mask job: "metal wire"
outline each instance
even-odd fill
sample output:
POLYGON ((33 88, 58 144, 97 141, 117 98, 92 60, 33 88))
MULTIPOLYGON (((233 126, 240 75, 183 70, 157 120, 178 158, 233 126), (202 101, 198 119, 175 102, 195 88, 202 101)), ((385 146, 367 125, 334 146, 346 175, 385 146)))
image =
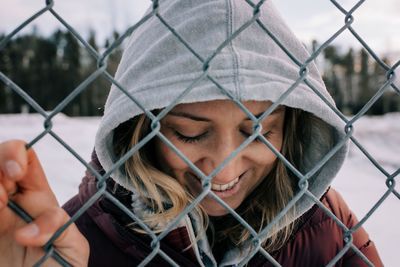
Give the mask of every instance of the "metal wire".
MULTIPOLYGON (((260 8, 266 0, 255 3, 249 0, 245 0, 253 10, 253 15, 242 25, 228 36, 208 57, 204 58, 175 30, 161 14, 162 7, 157 0, 153 0, 152 10, 136 24, 132 25, 117 39, 111 44, 103 54, 99 54, 66 20, 53 9, 54 1, 47 1, 44 7, 28 18, 0 41, 0 51, 11 41, 14 36, 32 22, 44 14, 49 13, 62 24, 97 61, 97 70, 78 85, 51 113, 47 113, 40 105, 12 80, 0 71, 0 80, 16 94, 17 94, 37 112, 43 116, 45 129, 28 143, 27 148, 34 146, 37 142, 47 135, 51 136, 84 165, 97 180, 97 191, 75 214, 67 223, 58 229, 43 248, 45 254, 34 266, 41 266, 50 256, 62 266, 71 266, 68 262, 61 257, 53 245, 54 241, 91 206, 103 196, 120 209, 145 231, 152 240, 151 244, 152 252, 141 262, 140 266, 144 266, 158 255, 173 266, 178 266, 160 247, 161 240, 190 212, 207 196, 212 198, 219 203, 239 222, 250 232, 253 251, 238 265, 244 266, 258 253, 263 256, 274 266, 281 266, 269 253, 262 248, 261 242, 268 234, 271 229, 296 203, 301 197, 307 197, 322 209, 343 231, 345 247, 329 262, 327 266, 334 266, 348 250, 352 250, 369 266, 374 266, 353 243, 353 233, 363 225, 380 206, 391 193, 400 200, 400 194, 395 189, 396 182, 395 178, 399 175, 400 169, 391 174, 385 170, 361 144, 352 136, 354 123, 367 112, 376 101, 391 87, 400 95, 400 89, 393 83, 395 76, 394 70, 399 67, 400 61, 389 67, 371 48, 355 30, 352 25, 355 20, 354 13, 365 1, 359 1, 348 11, 335 0, 329 0, 344 16, 344 24, 330 37, 311 54, 304 62, 295 57, 260 19, 260 8), (64 109, 67 105, 88 88, 89 84, 100 76, 104 77, 144 112, 151 121, 151 132, 119 159, 107 173, 101 175, 61 138, 52 131, 52 119, 64 109), (123 41, 151 18, 156 18, 175 36, 202 65, 203 73, 196 78, 192 82, 181 94, 156 116, 150 111, 145 109, 140 100, 134 97, 107 72, 107 58, 123 41), (176 153, 193 171, 202 180, 203 192, 192 201, 177 218, 168 223, 164 231, 156 235, 145 223, 107 191, 105 181, 136 152, 156 136, 176 153), (160 120, 186 95, 202 80, 209 80, 224 94, 230 98, 253 122, 254 126, 253 133, 218 166, 207 176, 199 169, 160 132, 160 120), (257 119, 241 102, 219 83, 208 71, 213 59, 238 36, 249 27, 254 24, 258 25, 276 44, 299 69, 299 77, 276 102, 257 119), (239 153, 257 138, 272 151, 298 179, 299 190, 285 208, 260 232, 255 231, 247 222, 221 199, 211 191, 211 180, 239 153), (306 84, 346 125, 344 129, 346 136, 307 173, 303 174, 292 165, 261 133, 262 128, 260 122, 275 110, 301 83, 306 84), (350 32, 375 61, 387 72, 387 79, 375 94, 353 118, 349 119, 345 116, 319 92, 308 78, 308 67, 323 51, 329 45, 345 31, 350 32), (349 138, 386 178, 387 191, 355 227, 349 229, 326 207, 308 189, 308 179, 314 175, 344 144, 349 138)), ((8 205, 17 215, 27 222, 32 222, 32 217, 14 202, 10 201, 8 205)))

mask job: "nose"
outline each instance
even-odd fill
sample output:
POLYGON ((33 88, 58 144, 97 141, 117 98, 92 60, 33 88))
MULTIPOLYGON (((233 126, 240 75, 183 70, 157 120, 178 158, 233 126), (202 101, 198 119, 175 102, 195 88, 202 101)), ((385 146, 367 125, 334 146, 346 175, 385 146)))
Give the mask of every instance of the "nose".
POLYGON ((204 159, 202 168, 204 172, 209 176, 216 168, 220 168, 221 164, 225 163, 224 164, 223 168, 213 177, 212 182, 218 184, 225 184, 230 182, 234 180, 240 176, 244 172, 243 165, 243 160, 242 151, 238 153, 232 158, 227 162, 223 162, 228 159, 240 144, 236 144, 236 142, 233 142, 227 138, 226 138, 213 148, 210 148, 208 155, 204 159))

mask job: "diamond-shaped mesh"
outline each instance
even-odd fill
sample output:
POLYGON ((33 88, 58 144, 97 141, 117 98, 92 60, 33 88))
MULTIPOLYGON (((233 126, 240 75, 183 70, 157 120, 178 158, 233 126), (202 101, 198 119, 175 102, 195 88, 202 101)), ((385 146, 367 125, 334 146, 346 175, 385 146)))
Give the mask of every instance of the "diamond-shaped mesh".
MULTIPOLYGON (((352 234, 368 220, 390 194, 394 194, 400 200, 400 194, 395 189, 395 178, 400 173, 400 169, 392 173, 388 173, 352 135, 354 123, 369 110, 374 103, 390 88, 400 94, 400 90, 393 82, 395 78, 395 69, 399 67, 400 61, 391 66, 387 65, 368 45, 352 26, 355 19, 352 14, 365 2, 360 0, 349 10, 344 9, 337 1, 330 0, 334 7, 343 13, 344 22, 343 26, 313 52, 309 58, 303 62, 296 58, 281 42, 259 18, 260 14, 260 8, 265 1, 254 2, 246 0, 247 4, 253 9, 253 16, 248 18, 246 22, 229 36, 215 51, 205 58, 195 51, 190 45, 168 22, 161 14, 162 7, 157 0, 153 0, 152 11, 135 24, 130 27, 102 53, 98 53, 78 32, 53 9, 54 1, 47 0, 44 8, 33 15, 0 41, 0 52, 13 37, 33 21, 46 13, 52 14, 80 43, 97 61, 97 70, 92 73, 83 81, 62 101, 58 104, 54 110, 48 113, 20 87, 11 79, 0 71, 0 80, 14 92, 18 95, 37 112, 43 116, 44 130, 27 144, 28 148, 33 146, 46 135, 50 135, 83 164, 97 179, 97 186, 98 190, 82 208, 63 226, 56 232, 43 248, 46 254, 37 262, 36 266, 41 266, 50 256, 63 266, 71 266, 58 253, 52 244, 70 224, 74 223, 87 209, 101 197, 107 198, 130 217, 138 225, 145 231, 152 240, 151 244, 152 252, 141 262, 140 266, 144 266, 156 256, 160 256, 173 266, 177 265, 160 247, 160 242, 179 222, 182 218, 196 207, 204 197, 209 196, 213 198, 224 207, 249 231, 254 245, 252 251, 239 265, 246 265, 255 254, 260 253, 275 266, 280 266, 268 252, 261 247, 261 242, 276 222, 304 195, 314 202, 343 229, 344 243, 343 249, 331 260, 327 266, 334 266, 348 250, 353 250, 368 266, 373 266, 354 244, 352 234), (59 113, 72 101, 86 90, 89 84, 101 76, 105 78, 120 90, 136 105, 141 108, 151 121, 151 132, 117 161, 111 169, 103 175, 99 173, 89 164, 61 138, 52 129, 52 119, 59 113), (167 27, 176 38, 196 57, 203 67, 203 73, 198 77, 173 101, 157 115, 146 110, 141 103, 140 99, 136 99, 122 86, 113 77, 107 70, 107 57, 129 36, 149 20, 154 17, 167 27), (179 216, 170 222, 162 233, 155 234, 147 225, 106 190, 106 179, 128 159, 155 136, 159 138, 177 154, 197 175, 203 179, 203 192, 188 205, 179 216), (210 174, 206 175, 199 169, 160 132, 160 120, 187 94, 195 87, 196 83, 206 78, 215 85, 221 92, 229 97, 253 122, 256 126, 254 132, 210 174), (257 24, 287 55, 298 67, 299 77, 287 90, 261 117, 257 118, 234 96, 219 83, 208 71, 213 59, 234 39, 253 24, 257 24), (260 232, 255 231, 245 220, 216 195, 212 191, 210 181, 233 158, 256 138, 262 139, 263 143, 276 154, 279 159, 297 176, 299 189, 296 194, 284 209, 260 232), (300 83, 304 83, 312 89, 322 100, 346 125, 344 130, 347 135, 305 175, 300 172, 265 138, 260 133, 259 125, 260 121, 270 114, 300 83), (308 178, 314 174, 341 148, 349 138, 386 177, 387 191, 355 227, 349 229, 308 190, 308 178), (350 32, 386 72, 386 80, 375 94, 362 108, 355 116, 349 119, 345 116, 335 107, 309 82, 307 67, 314 60, 340 35, 346 31, 350 32)), ((7 205, 24 220, 29 223, 33 218, 11 200, 7 205)))

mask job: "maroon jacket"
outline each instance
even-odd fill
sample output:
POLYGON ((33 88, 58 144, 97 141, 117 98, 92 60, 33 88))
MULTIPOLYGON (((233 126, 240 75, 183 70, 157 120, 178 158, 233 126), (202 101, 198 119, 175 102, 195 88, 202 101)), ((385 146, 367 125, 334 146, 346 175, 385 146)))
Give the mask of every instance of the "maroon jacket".
MULTIPOLYGON (((76 225, 89 242, 90 246, 90 253, 89 266, 136 266, 151 252, 149 236, 136 233, 123 226, 131 222, 127 215, 118 208, 110 201, 102 196, 76 221, 76 225)), ((287 244, 278 251, 271 254, 283 267, 293 266, 324 266, 340 252, 344 245, 342 229, 321 209, 316 205, 300 217, 298 227, 287 244)), ((171 231, 161 242, 161 249, 180 266, 200 266, 192 249, 188 249, 190 241, 186 228, 182 227, 171 231)), ((322 203, 329 209, 349 228, 357 224, 357 219, 349 209, 340 195, 330 188, 321 199, 322 203)), ((95 177, 87 175, 83 180, 78 194, 65 204, 64 208, 71 216, 75 214, 89 198, 97 192, 95 177)), ((373 242, 369 240, 368 235, 363 228, 359 228, 353 235, 353 242, 375 266, 383 266, 373 242)), ((368 266, 350 248, 335 266, 368 266)), ((263 256, 257 253, 249 263, 249 266, 274 266, 263 256)), ((115 194, 122 203, 128 207, 131 199, 129 193, 120 187, 115 194)), ((158 255, 146 266, 169 266, 169 264, 158 255)), ((108 191, 114 186, 114 182, 110 180, 107 184, 108 191)))

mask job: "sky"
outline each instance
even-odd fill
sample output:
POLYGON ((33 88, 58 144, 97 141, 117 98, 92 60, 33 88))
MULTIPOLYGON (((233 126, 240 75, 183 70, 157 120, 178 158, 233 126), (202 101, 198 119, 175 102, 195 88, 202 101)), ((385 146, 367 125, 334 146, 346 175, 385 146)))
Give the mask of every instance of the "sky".
MULTIPOLYGON (((120 32, 137 22, 150 4, 151 0, 70 0, 66 1, 54 0, 54 10, 59 14, 84 36, 88 35, 91 28, 97 32, 97 39, 102 41, 115 29, 120 32)), ((375 52, 382 56, 389 54, 395 62, 400 59, 400 1, 396 0, 369 0, 364 2, 354 13, 353 27, 375 52)), ((338 10, 330 0, 277 0, 273 1, 297 36, 306 44, 310 44, 312 39, 316 39, 321 43, 326 40, 344 25, 345 15, 338 10)), ((8 33, 36 12, 45 6, 45 0, 0 0, 1 5, 0 14, 0 32, 8 33)), ((36 20, 21 32, 31 32, 34 24, 39 32, 45 35, 51 34, 56 28, 63 27, 48 11, 36 20)), ((350 46, 358 48, 361 44, 347 31, 335 40, 334 44, 346 49, 350 46)), ((360 1, 351 0, 337 0, 347 11, 360 1)))

